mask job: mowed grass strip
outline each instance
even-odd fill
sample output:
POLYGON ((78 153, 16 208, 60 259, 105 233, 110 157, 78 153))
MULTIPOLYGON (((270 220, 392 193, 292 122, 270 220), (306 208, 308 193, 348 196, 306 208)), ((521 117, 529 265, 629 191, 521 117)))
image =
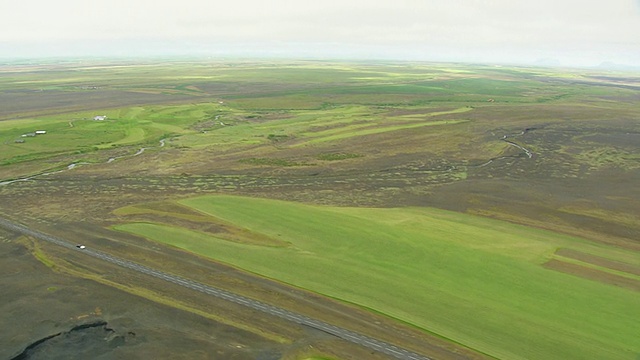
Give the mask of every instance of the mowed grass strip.
POLYGON ((552 259, 544 265, 546 268, 589 279, 621 287, 640 292, 640 281, 607 272, 594 268, 587 267, 582 265, 563 261, 555 259, 552 259))
MULTIPOLYGON (((119 225, 116 229, 133 233, 216 259, 256 273, 378 311, 501 359, 629 359, 639 352, 640 314, 637 292, 547 269, 542 266, 559 247, 596 252, 598 246, 579 239, 493 220, 432 209, 374 209, 319 207, 271 200, 224 196, 207 196, 184 200, 180 203, 252 231, 291 243, 287 248, 268 248, 230 242, 186 229, 156 224, 134 223, 119 225)), ((616 252, 602 246, 600 251, 611 254, 616 252)))
POLYGON ((557 249, 556 255, 580 261, 589 264, 604 268, 634 275, 640 276, 640 264, 638 265, 627 264, 619 261, 614 261, 598 256, 570 249, 557 249))
POLYGON ((430 126, 453 125, 470 121, 466 119, 428 120, 426 119, 442 115, 455 114, 467 112, 473 109, 468 107, 464 107, 445 111, 427 112, 423 114, 389 117, 382 114, 378 116, 373 110, 369 109, 365 112, 361 114, 358 113, 359 108, 341 108, 345 113, 336 119, 326 119, 323 115, 315 120, 316 128, 310 127, 311 123, 307 122, 307 129, 301 130, 300 134, 303 139, 303 141, 294 146, 302 146, 315 143, 321 143, 346 139, 354 137, 372 135, 396 131, 430 126), (322 118, 322 122, 317 120, 322 118))
POLYGON ((318 132, 313 132, 302 134, 307 138, 311 139, 299 144, 297 146, 341 140, 354 137, 379 134, 389 132, 430 126, 451 125, 468 122, 470 120, 454 119, 452 120, 445 120, 422 122, 417 123, 397 124, 392 125, 384 124, 371 125, 371 124, 354 125, 318 132))
POLYGON ((156 202, 145 204, 128 206, 115 210, 114 215, 125 216, 144 216, 144 219, 153 223, 169 223, 175 226, 179 226, 213 236, 224 240, 263 246, 289 246, 288 243, 263 235, 265 234, 252 232, 245 228, 235 226, 216 217, 195 211, 191 208, 177 204, 173 202, 156 202))

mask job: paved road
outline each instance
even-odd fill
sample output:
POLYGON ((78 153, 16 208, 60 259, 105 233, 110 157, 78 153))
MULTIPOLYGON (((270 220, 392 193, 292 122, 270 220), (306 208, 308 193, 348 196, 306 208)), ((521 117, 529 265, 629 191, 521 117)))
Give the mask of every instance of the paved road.
POLYGON ((375 351, 389 355, 402 360, 432 360, 426 357, 388 343, 302 315, 281 308, 210 286, 185 278, 167 273, 127 260, 122 259, 97 250, 88 248, 80 250, 73 244, 61 239, 31 229, 25 226, 8 221, 0 218, 0 227, 20 233, 64 247, 74 251, 80 251, 84 254, 151 276, 191 289, 255 309, 296 323, 305 325, 328 333, 340 338, 365 347, 375 351))

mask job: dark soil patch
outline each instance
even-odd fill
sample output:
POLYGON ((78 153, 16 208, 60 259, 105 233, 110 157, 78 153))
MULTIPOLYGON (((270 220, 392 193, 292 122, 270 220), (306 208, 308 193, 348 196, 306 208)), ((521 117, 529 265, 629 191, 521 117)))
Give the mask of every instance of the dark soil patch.
POLYGON ((618 271, 640 276, 640 267, 607 259, 605 258, 589 254, 574 250, 573 249, 561 248, 556 251, 555 254, 560 256, 577 260, 587 263, 606 268, 618 271))
POLYGON ((586 141, 599 143, 604 144, 608 144, 612 146, 620 147, 624 147, 636 149, 640 143, 640 133, 626 132, 628 133, 601 133, 582 137, 582 139, 586 141))
POLYGON ((98 90, 87 92, 65 91, 51 91, 16 93, 0 93, 0 119, 7 119, 13 117, 20 117, 25 114, 36 114, 45 112, 49 115, 59 113, 96 109, 114 108, 142 104, 157 104, 161 103, 185 101, 196 98, 193 96, 158 94, 109 90, 98 90))
POLYGON ((173 202, 167 201, 161 202, 156 202, 138 206, 139 207, 155 210, 167 213, 180 214, 188 215, 191 217, 205 217, 207 216, 190 208, 173 202))
POLYGON ((640 281, 605 272, 600 270, 590 268, 583 266, 553 259, 543 265, 545 268, 557 271, 591 280, 640 292, 640 281))
MULTIPOLYGON (((53 271, 35 259, 24 246, 9 238, 0 235, 0 284, 3 293, 0 305, 0 323, 4 324, 0 338, 0 359, 131 359, 143 357, 153 359, 192 359, 196 358, 249 359, 260 358, 260 354, 273 354, 268 360, 277 359, 288 351, 289 344, 281 344, 250 332, 181 310, 175 309, 96 282, 53 271), (94 327, 86 325, 98 324, 94 327)), ((94 270, 106 277, 118 277, 121 281, 132 284, 128 274, 119 274, 104 264, 91 262, 84 265, 87 274, 94 270)), ((67 261, 73 261, 73 254, 62 254, 67 261)), ((209 299, 213 305, 220 302, 209 299)), ((227 309, 232 317, 234 312, 227 309)))
POLYGON ((25 360, 48 359, 62 358, 69 359, 75 358, 80 359, 93 357, 97 354, 104 355, 118 347, 123 346, 135 340, 135 333, 131 332, 120 334, 116 333, 113 329, 109 328, 107 322, 103 321, 99 321, 90 323, 78 325, 67 331, 48 336, 35 342, 27 347, 22 353, 11 360, 25 360))
POLYGON ((248 229, 236 226, 221 219, 201 213, 187 207, 171 202, 158 202, 136 206, 141 212, 123 217, 129 222, 147 222, 164 224, 198 231, 210 234, 215 237, 234 242, 265 246, 271 246, 280 247, 287 246, 290 244, 260 233, 253 232, 248 229), (145 212, 146 208, 151 211, 145 212))

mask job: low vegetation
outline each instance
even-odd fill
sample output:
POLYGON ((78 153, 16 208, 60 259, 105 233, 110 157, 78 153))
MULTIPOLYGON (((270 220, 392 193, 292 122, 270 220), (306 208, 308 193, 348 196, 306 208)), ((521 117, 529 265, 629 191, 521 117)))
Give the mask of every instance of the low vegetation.
POLYGON ((600 74, 583 71, 408 63, 385 64, 310 62, 184 62, 157 64, 50 64, 45 67, 9 64, 0 67, 0 98, 0 213, 12 219, 45 227, 72 229, 85 225, 116 230, 123 248, 140 240, 124 232, 154 240, 154 252, 166 250, 162 243, 380 313, 495 358, 514 359, 633 358, 637 353, 640 250, 639 157, 640 78, 635 74, 600 74), (42 129, 46 134, 22 136, 42 129))

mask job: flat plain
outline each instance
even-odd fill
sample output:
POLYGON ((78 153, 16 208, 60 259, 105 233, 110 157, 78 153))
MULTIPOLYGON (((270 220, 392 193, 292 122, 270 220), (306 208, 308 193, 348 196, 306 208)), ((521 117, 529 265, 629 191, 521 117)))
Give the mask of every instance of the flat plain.
MULTIPOLYGON (((212 284, 353 327, 437 358, 564 359, 602 358, 633 359, 640 353, 637 296, 640 289, 640 186, 640 107, 640 75, 587 70, 406 63, 173 61, 141 63, 99 62, 90 65, 70 62, 33 65, 13 63, 0 66, 0 187, 2 216, 70 239, 176 273, 207 278, 212 284)), ((152 291, 139 278, 114 276, 92 261, 6 234, 2 246, 31 251, 46 266, 39 270, 72 281, 86 280, 105 291, 120 291, 259 336, 235 350, 239 358, 324 358, 362 358, 362 349, 305 330, 290 330, 235 312, 213 311, 201 298, 156 284, 152 291)), ((131 327, 145 330, 148 323, 129 314, 131 327)), ((27 345, 16 340, 1 347, 15 351, 27 345)), ((121 322, 123 310, 114 305, 113 318, 121 322)), ((8 321, 28 316, 5 312, 8 321)), ((215 340, 200 340, 204 350, 215 340)), ((184 350, 193 345, 185 334, 184 350)), ((34 294, 19 298, 26 303, 34 294)), ((158 322, 169 321, 157 313, 158 322)))

